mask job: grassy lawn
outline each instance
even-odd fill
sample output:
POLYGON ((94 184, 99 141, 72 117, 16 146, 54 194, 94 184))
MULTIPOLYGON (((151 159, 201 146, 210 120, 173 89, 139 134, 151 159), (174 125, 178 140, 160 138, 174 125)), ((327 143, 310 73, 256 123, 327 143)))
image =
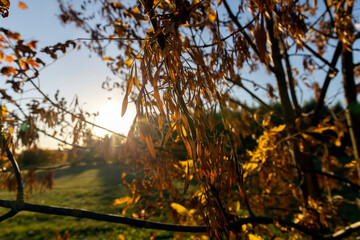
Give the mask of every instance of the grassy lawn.
MULTIPOLYGON (((122 169, 112 166, 99 166, 95 167, 75 167, 56 171, 55 176, 55 184, 53 189, 42 192, 37 191, 30 196, 28 202, 33 203, 84 209, 106 213, 121 214, 121 209, 118 207, 110 207, 115 198, 121 197, 127 194, 127 189, 122 183, 122 169)), ((56 239, 57 235, 65 236, 66 234, 70 234, 70 239, 119 239, 120 233, 127 239, 149 239, 155 230, 150 230, 131 227, 124 225, 107 223, 84 219, 80 219, 69 217, 55 216, 26 212, 22 212, 16 216, 1 223, 0 224, 0 240, 47 239, 56 239)), ((173 238, 173 232, 157 231, 158 239, 169 239, 173 238)), ((0 191, 0 198, 5 199, 15 199, 15 194, 4 191, 0 191)), ((0 208, 0 214, 3 214, 8 210, 0 208)))

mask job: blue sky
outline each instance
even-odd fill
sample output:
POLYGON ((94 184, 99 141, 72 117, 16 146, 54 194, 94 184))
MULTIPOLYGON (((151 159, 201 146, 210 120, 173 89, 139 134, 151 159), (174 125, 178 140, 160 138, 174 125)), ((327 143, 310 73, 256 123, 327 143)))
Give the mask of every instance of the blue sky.
MULTIPOLYGON (((99 121, 95 122, 101 125, 105 124, 112 130, 128 133, 122 130, 128 128, 135 114, 135 110, 133 106, 129 104, 127 113, 124 118, 120 118, 121 108, 121 104, 123 96, 121 90, 117 89, 110 92, 103 90, 101 87, 102 82, 109 76, 115 78, 104 62, 96 55, 90 56, 90 52, 84 46, 80 51, 76 50, 70 52, 40 72, 40 85, 43 91, 53 97, 57 90, 60 90, 60 96, 66 98, 69 103, 75 96, 79 96, 79 101, 85 111, 94 112, 100 111, 99 121), (112 122, 108 122, 110 117, 112 122)), ((38 49, 71 39, 75 39, 81 37, 87 37, 86 33, 70 25, 62 26, 56 15, 59 14, 58 4, 56 0, 43 0, 23 1, 28 5, 28 9, 22 10, 17 7, 18 0, 11 0, 10 17, 0 19, 0 26, 20 33, 23 39, 28 40, 38 40, 38 49)), ((47 138, 42 137, 40 141, 40 147, 57 148, 57 142, 47 138)), ((102 135, 106 133, 98 130, 97 134, 102 135)))

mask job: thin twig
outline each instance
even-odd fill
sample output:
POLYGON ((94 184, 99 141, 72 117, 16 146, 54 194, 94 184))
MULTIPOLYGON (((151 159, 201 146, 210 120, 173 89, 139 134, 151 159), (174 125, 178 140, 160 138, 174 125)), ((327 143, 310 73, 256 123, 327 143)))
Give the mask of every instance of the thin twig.
POLYGON ((11 144, 7 141, 10 141, 4 137, 6 136, 2 136, 5 146, 5 150, 10 161, 12 165, 16 179, 17 185, 17 196, 16 203, 20 205, 23 204, 24 200, 24 192, 21 175, 19 166, 18 166, 17 162, 14 157, 10 149, 9 144, 11 144))
POLYGON ((346 185, 350 186, 359 190, 360 190, 360 186, 359 185, 354 183, 347 179, 336 175, 332 173, 328 173, 320 171, 314 170, 308 171, 310 170, 302 170, 305 172, 313 172, 320 175, 326 176, 326 177, 335 179, 340 181, 346 183, 346 185))
POLYGON ((241 82, 242 81, 237 81, 227 77, 225 77, 225 79, 233 83, 242 88, 250 95, 255 99, 262 105, 266 108, 270 110, 271 110, 271 107, 263 101, 257 96, 243 85, 241 82))
POLYGON ((68 114, 80 120, 85 123, 93 126, 106 131, 115 135, 125 138, 127 138, 128 137, 123 134, 119 133, 116 132, 101 126, 86 120, 64 108, 60 106, 53 101, 30 79, 28 80, 44 98, 48 101, 55 107, 68 114))

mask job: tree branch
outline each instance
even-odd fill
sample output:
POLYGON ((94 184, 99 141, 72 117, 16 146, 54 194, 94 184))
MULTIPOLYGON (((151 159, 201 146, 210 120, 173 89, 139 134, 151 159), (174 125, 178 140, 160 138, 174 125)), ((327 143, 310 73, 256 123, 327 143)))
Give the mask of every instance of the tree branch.
POLYGON ((295 90, 294 79, 293 77, 291 64, 289 60, 288 49, 286 49, 286 47, 283 41, 281 39, 280 44, 282 45, 284 53, 283 52, 283 57, 285 61, 287 75, 289 83, 289 87, 292 100, 293 103, 295 108, 296 115, 299 116, 301 115, 301 108, 299 105, 296 94, 295 90))
POLYGON ((270 110, 273 109, 270 106, 263 101, 257 96, 243 85, 240 81, 237 81, 227 77, 225 77, 225 79, 233 83, 242 88, 250 95, 255 99, 262 105, 266 108, 270 110))
POLYGON ((6 221, 5 220, 10 218, 16 215, 19 211, 11 209, 10 211, 0 217, 0 222, 6 221))
POLYGON ((360 190, 360 186, 359 185, 354 183, 347 179, 333 174, 315 170, 302 170, 305 172, 313 172, 317 174, 321 175, 338 180, 339 181, 346 183, 346 185, 357 189, 360 190))
POLYGON ((121 134, 106 128, 91 122, 86 120, 86 119, 81 118, 77 115, 60 106, 53 101, 29 78, 28 80, 34 87, 46 100, 50 102, 50 104, 64 112, 88 124, 98 128, 106 131, 115 135, 125 138, 127 138, 125 135, 121 134))
MULTIPOLYGON (((225 37, 220 39, 221 42, 225 41, 232 36, 239 32, 242 32, 254 22, 257 16, 256 16, 244 26, 241 28, 240 28, 229 35, 225 37)), ((210 44, 196 45, 191 45, 188 47, 205 48, 215 46, 219 44, 217 40, 216 42, 210 44)))
POLYGON ((17 207, 21 207, 21 206, 24 202, 24 192, 20 170, 16 160, 15 159, 11 151, 10 150, 9 143, 10 145, 9 139, 5 139, 7 138, 3 135, 2 134, 3 145, 4 143, 5 150, 13 168, 17 184, 17 195, 15 211, 17 207))
POLYGON ((305 43, 306 42, 301 41, 304 47, 309 51, 317 58, 321 60, 324 64, 328 65, 330 69, 328 70, 333 72, 331 73, 336 75, 339 71, 336 67, 336 64, 334 65, 328 61, 324 58, 318 53, 305 43))
MULTIPOLYGON (((180 232, 189 232, 196 233, 207 232, 208 228, 207 226, 190 226, 174 224, 162 223, 151 221, 132 218, 111 214, 106 214, 95 212, 79 209, 43 205, 27 203, 24 203, 22 207, 17 209, 17 211, 12 210, 6 214, 0 217, 0 221, 13 216, 18 212, 23 211, 62 216, 67 216, 94 220, 108 222, 124 224, 136 227, 146 228, 150 229, 171 231, 180 232)), ((360 222, 356 222, 333 234, 327 237, 325 237, 308 228, 290 221, 279 219, 276 217, 249 217, 247 218, 240 218, 237 220, 230 223, 228 228, 233 229, 238 228, 245 224, 279 224, 286 227, 291 227, 312 237, 317 240, 328 239, 330 240, 341 239, 359 230, 360 230, 360 222)), ((0 206, 6 208, 14 209, 17 201, 12 201, 0 199, 0 206)))
POLYGON ((330 66, 331 66, 328 71, 317 103, 313 116, 311 120, 311 126, 313 126, 317 124, 319 118, 320 112, 324 105, 325 96, 331 80, 335 77, 335 74, 333 69, 335 69, 336 64, 340 56, 342 48, 342 43, 339 41, 334 53, 330 66))
MULTIPOLYGON (((259 51, 258 49, 247 33, 245 32, 245 28, 241 25, 237 18, 233 13, 231 10, 231 9, 226 0, 223 1, 223 2, 226 9, 231 19, 241 31, 241 32, 248 43, 256 54, 258 57, 259 55, 259 51)), ((273 73, 274 71, 274 67, 269 64, 268 67, 273 73)))
MULTIPOLYGON (((67 216, 94 220, 108 222, 125 224, 137 227, 161 230, 181 232, 190 232, 194 233, 207 232, 208 228, 207 226, 189 226, 173 224, 162 223, 150 221, 131 218, 117 215, 100 213, 79 209, 33 204, 29 203, 24 203, 24 204, 20 211, 27 211, 31 212, 63 216, 67 216)), ((241 218, 229 224, 229 229, 235 229, 240 227, 245 224, 273 224, 278 223, 281 225, 291 227, 311 236, 317 239, 326 239, 314 231, 313 231, 305 227, 286 220, 280 220, 276 218, 266 217, 250 217, 248 218, 241 218)), ((0 199, 0 206, 7 208, 13 208, 15 201, 4 200, 0 199)))
POLYGON ((360 230, 360 221, 355 223, 354 223, 348 226, 343 229, 340 230, 335 233, 330 237, 327 239, 332 239, 334 240, 341 239, 348 236, 353 233, 360 230))

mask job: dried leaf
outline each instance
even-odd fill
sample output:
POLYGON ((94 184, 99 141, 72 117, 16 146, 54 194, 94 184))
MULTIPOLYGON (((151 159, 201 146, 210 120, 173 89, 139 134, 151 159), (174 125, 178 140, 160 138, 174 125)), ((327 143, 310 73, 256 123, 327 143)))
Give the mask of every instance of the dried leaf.
POLYGON ((136 63, 135 61, 135 70, 134 83, 137 89, 140 91, 139 78, 138 77, 136 63))
POLYGON ((257 26, 256 30, 255 31, 255 37, 259 53, 259 55, 260 61, 264 62, 265 61, 266 49, 266 45, 267 37, 264 25, 264 21, 262 16, 260 26, 257 26))
POLYGON ((156 158, 156 155, 154 146, 153 141, 150 135, 151 134, 147 134, 145 139, 148 149, 150 153, 153 158, 156 158))
POLYGON ((123 100, 122 107, 121 116, 124 116, 125 113, 127 108, 128 102, 128 95, 125 95, 123 100))
POLYGON ((18 4, 18 7, 21 9, 26 10, 28 7, 26 4, 20 1, 18 4))

